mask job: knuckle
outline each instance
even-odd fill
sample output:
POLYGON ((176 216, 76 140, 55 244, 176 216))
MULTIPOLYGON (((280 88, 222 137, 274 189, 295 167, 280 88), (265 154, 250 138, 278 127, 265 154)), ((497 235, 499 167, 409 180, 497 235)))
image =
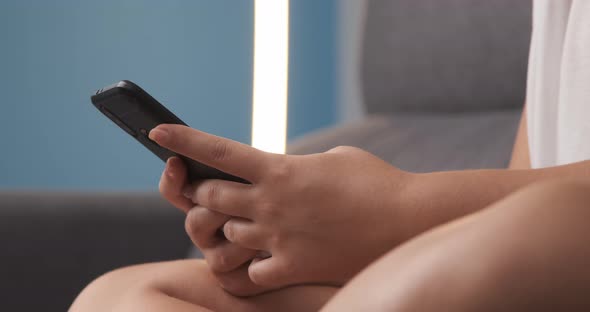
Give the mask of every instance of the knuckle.
POLYGON ((219 199, 221 191, 221 189, 217 183, 210 183, 206 189, 206 205, 210 206, 211 207, 215 207, 219 199))
POLYGON ((257 210, 257 214, 259 218, 260 216, 261 221, 266 220, 275 220, 280 217, 281 213, 281 210, 279 209, 277 204, 272 200, 267 200, 269 201, 262 201, 258 202, 256 212, 257 210))
POLYGON ((224 253, 218 249, 213 249, 207 256, 207 261, 210 266, 211 270, 217 272, 226 272, 231 270, 231 261, 228 255, 224 253))
POLYGON ((275 183, 287 180, 291 177, 292 169, 292 164, 285 155, 281 155, 278 160, 273 163, 268 170, 268 176, 271 181, 275 183))
POLYGON ((217 139, 213 145, 213 147, 211 150, 211 155, 212 159, 218 161, 222 161, 230 157, 231 155, 231 150, 228 145, 225 141, 221 139, 217 139))
POLYGON ((185 219, 185 229, 190 238, 195 242, 199 241, 200 243, 201 239, 203 218, 202 214, 203 208, 196 207, 189 210, 185 219))
POLYGON ((195 233, 197 229, 195 222, 195 216, 194 218, 195 213, 194 212, 193 213, 194 209, 191 209, 188 213, 185 219, 185 229, 188 235, 189 234, 190 235, 195 233))
POLYGON ((209 209, 200 206, 196 206, 189 210, 185 219, 185 228, 186 232, 195 245, 201 248, 210 248, 216 246, 220 240, 215 234, 215 225, 221 226, 220 221, 209 209))
POLYGON ((329 150, 328 152, 337 153, 353 153, 362 151, 362 150, 356 147, 350 146, 338 146, 329 150))

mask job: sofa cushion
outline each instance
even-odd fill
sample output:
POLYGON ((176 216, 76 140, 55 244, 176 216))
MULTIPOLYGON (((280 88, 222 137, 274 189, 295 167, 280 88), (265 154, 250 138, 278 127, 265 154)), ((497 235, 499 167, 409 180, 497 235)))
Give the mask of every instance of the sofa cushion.
POLYGON ((410 111, 434 111, 455 112, 518 108, 524 104, 527 64, 531 27, 531 0, 518 1, 508 0, 481 1, 463 0, 441 1, 437 0, 367 0, 367 13, 364 34, 361 65, 363 92, 367 113, 410 111))
POLYGON ((445 170, 488 168, 502 168, 508 165, 520 115, 520 110, 498 112, 450 114, 402 113, 388 116, 369 116, 358 122, 316 132, 291 142, 288 148, 288 154, 304 154, 322 152, 339 145, 355 146, 366 150, 402 169, 414 172, 427 172, 445 170))
POLYGON ((65 311, 83 287, 102 274, 120 267, 140 263, 184 258, 191 243, 184 230, 184 214, 165 202, 159 194, 150 192, 82 192, 58 191, 15 191, 1 190, 0 195, 0 244, 2 248, 2 264, 0 272, 1 311, 65 311))

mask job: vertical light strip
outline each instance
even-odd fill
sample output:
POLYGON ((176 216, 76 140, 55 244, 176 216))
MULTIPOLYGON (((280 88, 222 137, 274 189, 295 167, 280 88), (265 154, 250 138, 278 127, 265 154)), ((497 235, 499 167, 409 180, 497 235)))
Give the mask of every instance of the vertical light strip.
POLYGON ((252 132, 252 145, 257 148, 268 152, 279 153, 285 153, 286 143, 287 119, 288 69, 289 33, 289 0, 254 0, 254 62, 253 85, 253 109, 252 132))

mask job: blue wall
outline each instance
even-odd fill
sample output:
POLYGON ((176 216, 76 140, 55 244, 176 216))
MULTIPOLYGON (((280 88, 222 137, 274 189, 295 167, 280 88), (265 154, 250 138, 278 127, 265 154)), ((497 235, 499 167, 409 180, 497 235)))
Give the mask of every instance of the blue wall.
POLYGON ((0 4, 0 130, 2 134, 0 149, 0 187, 19 188, 63 188, 138 189, 155 188, 162 168, 162 163, 98 113, 90 103, 89 96, 93 90, 121 79, 129 79, 138 83, 192 126, 245 142, 250 142, 253 1, 216 0, 212 1, 177 0, 156 1, 134 0, 107 0, 95 1, 61 0, 57 1, 3 0, 0 4))
POLYGON ((337 122, 338 110, 337 103, 337 87, 338 77, 336 76, 337 64, 338 0, 290 0, 290 44, 289 111, 288 130, 289 138, 295 138, 311 131, 331 125, 337 122))
MULTIPOLYGON (((0 5, 0 109, 0 188, 155 189, 163 164, 96 111, 89 101, 89 95, 96 89, 121 79, 129 79, 138 83, 188 123, 197 128, 244 142, 250 142, 252 57, 253 1, 213 0, 113 0, 87 1, 1 0, 0 5)), ((289 138, 335 123, 335 43, 337 0, 291 0, 291 24, 289 138)))

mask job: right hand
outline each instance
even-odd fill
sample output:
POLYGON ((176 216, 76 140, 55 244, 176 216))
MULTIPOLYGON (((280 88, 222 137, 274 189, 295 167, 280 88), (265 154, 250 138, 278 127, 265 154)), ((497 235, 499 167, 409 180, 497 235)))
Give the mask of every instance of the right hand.
POLYGON ((186 231, 192 241, 202 252, 213 274, 218 280, 222 288, 235 296, 249 296, 259 294, 270 289, 252 283, 248 275, 248 267, 252 259, 256 258, 258 251, 241 247, 228 241, 223 235, 220 230, 231 217, 200 206, 195 206, 192 201, 184 195, 183 191, 188 184, 186 168, 182 160, 177 157, 171 157, 167 162, 159 183, 159 189, 164 198, 176 207, 186 213, 185 226, 186 231))

